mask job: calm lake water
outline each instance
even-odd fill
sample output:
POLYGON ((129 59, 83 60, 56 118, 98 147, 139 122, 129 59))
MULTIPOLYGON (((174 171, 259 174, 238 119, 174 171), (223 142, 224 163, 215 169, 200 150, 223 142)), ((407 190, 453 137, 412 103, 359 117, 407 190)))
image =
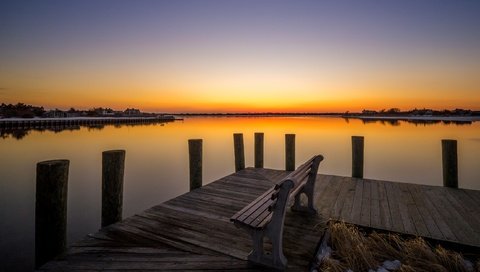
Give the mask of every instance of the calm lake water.
POLYGON ((351 135, 365 135, 365 178, 371 178, 442 186, 441 153, 441 139, 458 139, 459 175, 459 188, 480 189, 480 122, 459 125, 450 123, 418 124, 403 122, 373 122, 365 123, 360 120, 328 117, 257 117, 205 118, 192 118, 165 124, 129 126, 106 126, 102 128, 85 128, 57 132, 49 131, 31 131, 18 139, 9 134, 1 134, 0 145, 0 271, 29 271, 33 270, 34 236, 35 177, 36 162, 53 159, 70 159, 70 172, 68 190, 68 236, 69 244, 98 229, 100 225, 101 187, 101 151, 113 149, 126 149, 126 157, 124 193, 124 218, 188 191, 188 139, 203 138, 204 166, 204 184, 234 172, 233 133, 244 133, 246 166, 253 166, 253 146, 254 132, 265 132, 265 168, 284 169, 284 133, 296 133, 296 166, 317 153, 323 154, 325 158, 320 167, 319 173, 347 176, 351 175, 351 135))

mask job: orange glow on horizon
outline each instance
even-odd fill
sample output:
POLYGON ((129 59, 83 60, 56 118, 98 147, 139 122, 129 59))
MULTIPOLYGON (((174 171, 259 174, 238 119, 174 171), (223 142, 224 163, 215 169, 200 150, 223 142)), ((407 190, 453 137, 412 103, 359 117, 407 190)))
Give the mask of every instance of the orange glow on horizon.
POLYGON ((42 106, 48 109, 54 109, 56 108, 66 110, 72 107, 78 110, 84 110, 97 107, 107 107, 117 110, 123 110, 127 108, 138 108, 145 112, 191 113, 265 113, 269 112, 274 113, 329 113, 360 112, 365 109, 379 111, 383 109, 398 108, 402 110, 406 110, 426 108, 437 110, 463 108, 463 109, 480 110, 479 101, 439 101, 435 103, 428 99, 418 100, 414 102, 390 99, 386 99, 381 103, 374 101, 355 99, 350 99, 346 101, 327 101, 305 102, 292 103, 280 101, 275 103, 271 102, 263 102, 255 101, 251 103, 229 102, 198 102, 180 104, 176 104, 175 101, 157 100, 152 100, 136 98, 134 99, 124 99, 128 101, 115 101, 98 99, 94 101, 71 100, 75 103, 63 102, 47 102, 35 99, 13 100, 2 101, 2 103, 23 103, 42 106))
POLYGON ((480 110, 480 97, 459 97, 435 95, 420 95, 414 99, 399 91, 393 92, 387 95, 377 91, 368 91, 354 92, 340 91, 317 94, 291 91, 279 94, 252 91, 218 92, 224 95, 215 96, 213 92, 204 95, 182 90, 174 92, 134 91, 107 92, 116 95, 107 95, 100 93, 95 96, 76 92, 70 93, 46 95, 56 99, 47 99, 42 95, 29 94, 27 97, 15 96, 6 97, 1 103, 16 103, 20 102, 28 104, 43 106, 47 109, 67 109, 71 107, 78 109, 87 109, 95 107, 108 107, 118 110, 135 107, 147 112, 196 113, 231 113, 288 112, 335 112, 342 113, 347 111, 354 112, 359 112, 364 109, 377 110, 396 108, 403 110, 408 110, 416 108, 430 108, 439 110, 460 108, 476 110, 480 110), (295 96, 297 93, 302 95, 295 96))

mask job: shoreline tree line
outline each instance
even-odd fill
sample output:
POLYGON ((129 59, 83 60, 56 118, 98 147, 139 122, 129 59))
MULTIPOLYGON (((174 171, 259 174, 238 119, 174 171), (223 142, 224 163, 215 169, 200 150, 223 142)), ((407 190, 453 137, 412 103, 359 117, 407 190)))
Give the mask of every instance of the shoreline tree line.
MULTIPOLYGON (((12 104, 1 103, 0 106, 0 118, 30 118, 41 117, 45 118, 54 117, 58 118, 75 117, 123 117, 127 116, 136 117, 145 117, 158 115, 158 113, 146 113, 134 108, 128 108, 122 111, 114 110, 110 108, 97 107, 86 110, 78 110, 73 107, 66 111, 57 109, 47 110, 42 106, 35 106, 22 103, 12 104)), ((373 110, 364 109, 360 112, 355 112, 333 113, 335 112, 323 113, 300 112, 292 113, 270 112, 240 113, 182 113, 177 115, 191 116, 195 116, 199 115, 204 116, 221 116, 250 115, 255 116, 270 115, 289 115, 293 116, 310 115, 339 115, 347 117, 350 116, 480 116, 480 111, 475 111, 468 109, 436 110, 427 108, 402 111, 398 108, 389 108, 391 109, 373 110)))

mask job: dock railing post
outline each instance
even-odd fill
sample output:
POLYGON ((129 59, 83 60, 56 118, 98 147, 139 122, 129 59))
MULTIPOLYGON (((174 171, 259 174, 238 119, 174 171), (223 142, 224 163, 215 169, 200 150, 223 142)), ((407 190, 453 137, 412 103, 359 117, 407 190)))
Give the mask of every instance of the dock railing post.
POLYGON ((245 160, 244 149, 243 134, 241 133, 234 133, 234 146, 235 166, 235 171, 237 172, 245 168, 245 160))
POLYGON ((285 134, 285 167, 286 171, 294 171, 295 169, 295 134, 285 134))
POLYGON ((202 187, 202 154, 203 152, 202 147, 203 139, 188 139, 189 151, 189 159, 190 181, 190 191, 202 187))
POLYGON ((111 150, 102 152, 102 212, 101 225, 104 227, 122 220, 123 192, 124 170, 125 154, 125 150, 111 150))
POLYGON ((37 163, 36 172, 36 190, 35 213, 35 268, 38 268, 66 250, 67 202, 68 182, 69 160, 52 160, 37 163))
POLYGON ((254 134, 254 155, 255 153, 254 164, 255 168, 263 168, 264 166, 264 133, 260 133, 258 132, 254 134))
POLYGON ((457 140, 444 139, 440 142, 442 142, 442 153, 443 175, 443 183, 444 187, 458 188, 458 169, 457 146, 457 140))
POLYGON ((363 178, 364 174, 363 175, 364 167, 364 137, 362 136, 352 136, 352 177, 357 178, 363 178))

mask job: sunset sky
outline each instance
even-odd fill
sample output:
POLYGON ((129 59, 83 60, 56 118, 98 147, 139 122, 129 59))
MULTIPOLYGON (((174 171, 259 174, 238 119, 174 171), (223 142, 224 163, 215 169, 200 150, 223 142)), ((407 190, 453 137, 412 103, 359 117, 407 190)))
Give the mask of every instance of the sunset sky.
POLYGON ((11 1, 1 0, 0 5, 0 103, 14 103, 21 102, 53 108, 67 109, 73 107, 84 109, 101 106, 119 109, 134 107, 147 111, 174 112, 253 112, 274 111, 303 112, 354 111, 397 107, 405 110, 413 108, 467 108, 480 110, 480 1, 467 0, 463 1, 428 0, 420 1, 285 1, 235 0, 109 1, 11 1))

